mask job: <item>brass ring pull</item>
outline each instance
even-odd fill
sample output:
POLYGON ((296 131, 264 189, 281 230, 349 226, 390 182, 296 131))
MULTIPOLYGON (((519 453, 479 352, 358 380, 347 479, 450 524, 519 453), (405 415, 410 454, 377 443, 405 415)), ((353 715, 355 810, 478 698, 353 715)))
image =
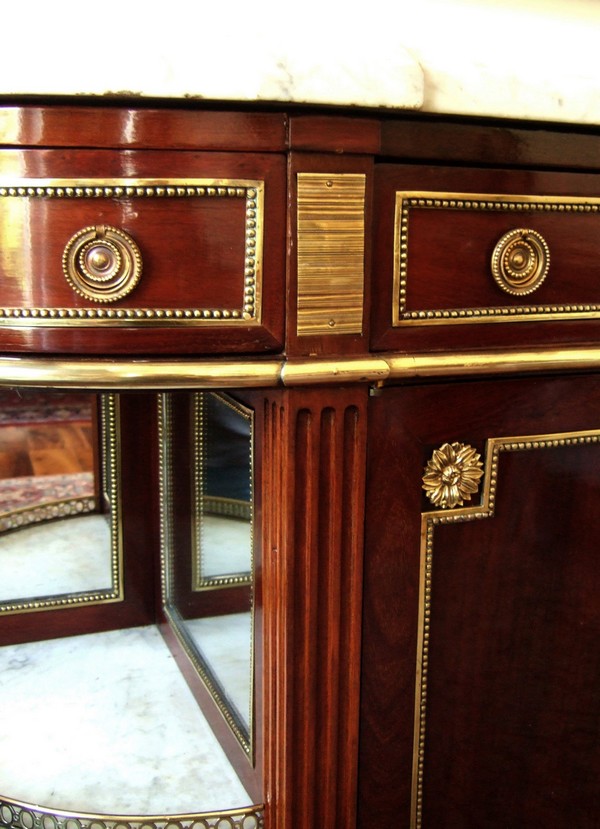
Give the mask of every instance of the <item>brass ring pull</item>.
POLYGON ((63 271, 68 282, 74 291, 82 297, 98 302, 113 302, 129 294, 138 283, 142 273, 142 258, 138 247, 133 238, 123 231, 111 226, 99 225, 84 228, 73 235, 66 246, 63 255, 63 271))
POLYGON ((548 246, 542 236, 534 230, 518 228, 508 232, 501 237, 494 249, 491 262, 492 273, 495 281, 503 291, 512 295, 524 295, 532 293, 542 284, 548 272, 550 263, 550 254, 548 246))

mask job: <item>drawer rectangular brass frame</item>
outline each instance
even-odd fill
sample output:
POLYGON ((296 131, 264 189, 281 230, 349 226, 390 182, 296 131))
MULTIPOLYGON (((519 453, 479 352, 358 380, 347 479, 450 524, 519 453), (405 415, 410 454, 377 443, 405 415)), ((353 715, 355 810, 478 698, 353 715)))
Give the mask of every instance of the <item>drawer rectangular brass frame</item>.
MULTIPOLYGON (((49 200, 88 199, 128 200, 135 199, 243 199, 245 203, 244 223, 240 225, 240 233, 244 239, 244 268, 240 274, 238 306, 220 308, 146 308, 98 305, 90 307, 0 307, 0 327, 94 327, 188 327, 224 325, 261 326, 261 312, 263 269, 264 180, 177 178, 46 179, 24 178, 15 180, 0 180, 0 207, 3 200, 19 198, 41 198, 49 200)), ((10 216, 6 226, 0 225, 0 243, 5 233, 11 235, 10 216)))
POLYGON ((394 255, 392 311, 392 323, 393 327, 506 322, 579 319, 600 319, 600 304, 593 303, 557 304, 535 304, 527 302, 527 295, 523 299, 525 304, 500 305, 485 307, 471 307, 412 309, 407 308, 408 274, 408 264, 410 244, 410 214, 416 210, 440 210, 504 212, 514 217, 515 224, 526 225, 528 216, 538 213, 558 213, 565 214, 600 213, 600 198, 589 197, 501 195, 424 191, 397 191, 395 202, 394 235, 394 255))

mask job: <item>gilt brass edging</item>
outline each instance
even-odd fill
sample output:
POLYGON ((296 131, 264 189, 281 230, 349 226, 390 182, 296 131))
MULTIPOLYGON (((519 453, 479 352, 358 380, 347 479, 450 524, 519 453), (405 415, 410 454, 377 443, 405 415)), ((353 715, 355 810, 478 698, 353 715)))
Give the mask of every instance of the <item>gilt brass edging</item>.
POLYGON ((229 829, 264 829, 264 805, 258 804, 236 809, 196 813, 138 816, 140 815, 114 815, 52 810, 0 795, 0 826, 9 829, 162 829, 166 826, 182 829, 217 829, 224 825, 229 829))
POLYGON ((600 430, 585 430, 576 432, 490 438, 486 443, 484 476, 480 503, 473 506, 425 511, 421 515, 419 598, 416 668, 410 829, 421 829, 424 786, 424 769, 426 742, 427 690, 428 678, 430 630, 432 599, 434 533, 436 526, 484 519, 494 517, 495 513, 499 460, 502 453, 513 451, 529 451, 547 448, 600 444, 600 430))
POLYGON ((27 355, 0 356, 0 387, 35 387, 51 389, 82 388, 101 391, 119 389, 160 390, 297 387, 307 385, 338 385, 346 383, 384 384, 388 382, 430 377, 475 376, 514 373, 526 374, 546 371, 591 370, 600 368, 600 347, 576 346, 564 348, 505 349, 473 352, 427 353, 388 353, 384 355, 328 360, 315 359, 287 360, 283 358, 259 360, 211 359, 195 360, 153 359, 121 359, 32 357, 27 355))
POLYGON ((496 323, 578 319, 600 319, 600 304, 590 303, 497 306, 478 308, 461 307, 449 309, 420 309, 408 311, 407 304, 410 209, 433 209, 497 212, 505 211, 507 216, 522 221, 524 216, 530 216, 536 213, 600 213, 600 198, 586 197, 515 195, 503 194, 482 194, 424 191, 397 191, 395 203, 392 326, 397 327, 416 325, 496 323))
POLYGON ((261 324, 262 306, 264 199, 265 182, 261 180, 214 178, 105 178, 82 180, 67 178, 22 178, 18 179, 0 179, 0 200, 4 198, 87 199, 103 199, 119 200, 135 198, 171 200, 184 198, 231 199, 244 199, 246 205, 244 224, 244 263, 242 276, 241 308, 142 308, 58 307, 22 308, 0 307, 0 327, 59 327, 70 326, 147 327, 177 327, 213 325, 256 326, 261 324))

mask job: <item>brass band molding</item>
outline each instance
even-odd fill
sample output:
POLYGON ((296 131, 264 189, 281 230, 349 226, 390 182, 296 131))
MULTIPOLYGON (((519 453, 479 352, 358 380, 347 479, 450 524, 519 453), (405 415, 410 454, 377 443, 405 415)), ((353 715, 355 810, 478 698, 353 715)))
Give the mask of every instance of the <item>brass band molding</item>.
POLYGON ((526 218, 538 213, 556 213, 587 214, 600 212, 600 198, 586 197, 501 195, 416 191, 397 191, 395 203, 393 292, 392 326, 397 327, 409 325, 462 324, 573 319, 600 318, 600 304, 592 303, 562 304, 534 304, 470 308, 464 307, 445 309, 409 309, 407 304, 409 287, 408 270, 410 231, 410 212, 415 209, 436 210, 503 212, 520 226, 526 218))
POLYGON ((0 795, 0 826, 9 829, 166 829, 220 829, 225 826, 229 829, 264 829, 264 808, 262 804, 236 809, 188 814, 155 815, 145 816, 97 814, 52 810, 0 795))
POLYGON ((240 290, 241 306, 232 308, 173 308, 55 307, 25 308, 0 307, 0 325, 11 327, 107 326, 111 327, 128 326, 174 327, 208 325, 259 325, 261 320, 264 205, 264 181, 240 179, 152 178, 127 178, 78 180, 74 179, 41 179, 24 178, 17 181, 0 180, 0 198, 91 199, 125 200, 134 198, 167 200, 192 198, 213 199, 243 199, 245 203, 245 257, 240 290))
POLYGON ((297 173, 297 250, 298 264, 297 335, 334 335, 362 333, 364 301, 365 202, 366 175, 362 174, 297 173))
MULTIPOLYGON (((427 693, 434 562, 434 541, 435 529, 440 525, 494 518, 499 471, 499 462, 501 453, 600 444, 600 430, 587 430, 574 432, 495 438, 488 439, 486 445, 482 492, 478 503, 471 506, 452 508, 452 504, 462 503, 458 501, 439 500, 442 508, 423 512, 421 516, 420 575, 418 629, 416 669, 411 811, 411 829, 421 829, 425 781, 424 766, 425 762, 426 738, 427 693)), ((442 481, 444 469, 449 469, 456 464, 447 451, 449 444, 444 444, 435 454, 447 456, 446 465, 438 460, 437 467, 442 481)), ((479 482, 479 455, 471 454, 471 470, 479 482)), ((468 500, 476 494, 477 487, 471 487, 462 500, 468 500)), ((425 470, 424 482, 430 474, 430 461, 425 470)), ((467 445, 454 444, 451 446, 472 449, 467 445)))
POLYGON ((517 373, 525 374, 559 370, 597 370, 600 366, 600 347, 586 347, 468 352, 416 354, 388 354, 378 357, 362 357, 332 360, 209 360, 157 360, 44 358, 27 356, 0 356, 0 387, 20 386, 30 388, 108 390, 120 389, 161 390, 296 387, 306 385, 361 383, 380 385, 390 382, 429 377, 476 376, 517 373))

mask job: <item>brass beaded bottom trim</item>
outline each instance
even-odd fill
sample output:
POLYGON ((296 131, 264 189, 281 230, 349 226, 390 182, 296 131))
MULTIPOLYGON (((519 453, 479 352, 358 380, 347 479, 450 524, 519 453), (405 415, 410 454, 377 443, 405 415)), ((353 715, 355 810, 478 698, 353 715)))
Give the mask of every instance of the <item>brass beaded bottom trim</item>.
POLYGON ((82 308, 0 308, 0 325, 12 327, 60 327, 66 325, 141 326, 150 324, 155 327, 214 324, 219 323, 253 325, 260 324, 262 293, 263 219, 264 182, 259 180, 213 179, 117 179, 80 182, 72 179, 23 179, 16 183, 0 183, 0 199, 17 197, 59 199, 104 199, 156 198, 163 199, 197 198, 220 199, 245 199, 244 240, 244 263, 241 308, 180 308, 174 309, 156 308, 110 309, 90 307, 82 308))
POLYGON ((92 497, 87 498, 73 498, 32 507, 14 510, 0 515, 0 532, 16 529, 59 518, 81 515, 94 512, 97 507, 96 500, 92 497))
POLYGON ((502 305, 480 308, 427 309, 407 310, 408 271, 409 217, 410 209, 474 210, 492 212, 504 211, 513 214, 555 213, 592 214, 600 213, 600 198, 540 197, 441 193, 397 192, 395 212, 394 281, 392 323, 394 327, 415 324, 449 324, 506 322, 596 318, 600 317, 600 303, 577 303, 507 306, 502 305))
POLYGON ((484 485, 480 505, 450 510, 439 510, 424 512, 421 517, 421 559, 418 638, 417 651, 413 753, 411 818, 410 829, 421 829, 422 821, 424 785, 424 768, 426 736, 427 690, 429 662, 430 626, 431 621, 434 533, 436 526, 484 519, 494 517, 495 511, 499 461, 501 453, 519 451, 528 451, 541 449, 600 444, 600 430, 589 430, 580 432, 488 439, 486 447, 486 456, 484 485))
POLYGON ((25 803, 0 795, 0 826, 9 829, 263 829, 264 825, 263 805, 253 805, 239 809, 190 814, 140 816, 92 814, 47 810, 39 806, 25 803))

